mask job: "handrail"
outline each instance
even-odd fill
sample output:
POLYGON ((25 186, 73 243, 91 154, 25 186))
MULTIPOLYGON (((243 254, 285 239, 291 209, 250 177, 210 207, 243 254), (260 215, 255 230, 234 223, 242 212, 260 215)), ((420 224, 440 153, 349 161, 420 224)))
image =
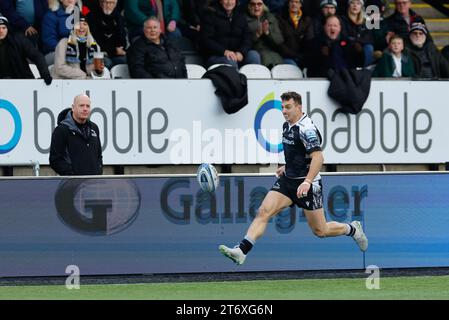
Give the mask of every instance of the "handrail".
POLYGON ((449 1, 435 0, 422 0, 427 3, 437 10, 441 12, 443 14, 449 17, 449 8, 445 6, 445 4, 449 4, 449 1))
POLYGON ((40 168, 40 162, 31 160, 27 162, 15 163, 0 163, 0 167, 3 166, 31 166, 33 167, 33 171, 35 176, 39 176, 40 168))

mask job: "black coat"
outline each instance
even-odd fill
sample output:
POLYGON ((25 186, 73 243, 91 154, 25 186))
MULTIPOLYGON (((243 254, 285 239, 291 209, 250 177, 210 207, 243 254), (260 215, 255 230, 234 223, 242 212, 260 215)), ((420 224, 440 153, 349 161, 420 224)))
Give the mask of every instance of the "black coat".
POLYGON ((319 39, 315 39, 308 71, 309 77, 328 77, 328 73, 330 69, 339 70, 344 68, 348 69, 360 67, 364 67, 364 53, 361 45, 350 41, 347 39, 340 37, 339 40, 332 41, 325 35, 319 39))
POLYGON ((289 15, 289 10, 285 10, 277 16, 279 27, 284 38, 284 43, 280 47, 280 51, 282 56, 286 58, 301 58, 309 51, 311 42, 314 37, 314 31, 313 26, 312 19, 309 17, 302 16, 299 22, 299 27, 295 28, 293 23, 289 15))
POLYGON ((102 174, 103 167, 102 156, 102 149, 99 134, 99 130, 97 125, 89 120, 87 123, 87 135, 83 134, 73 119, 71 109, 67 108, 60 113, 58 117, 58 125, 53 132, 51 142, 49 159, 51 168, 60 175, 98 175, 102 174))
POLYGON ((241 53, 245 56, 252 46, 252 34, 248 26, 246 15, 237 6, 229 18, 220 4, 217 7, 209 8, 204 15, 200 33, 200 47, 202 52, 207 56, 222 56, 226 50, 236 51, 241 53))
POLYGON ((180 23, 185 24, 187 26, 191 25, 192 26, 201 25, 202 18, 209 5, 210 0, 181 0, 180 3, 181 14, 182 18, 180 23))
POLYGON ((385 22, 387 27, 387 31, 391 31, 405 39, 407 39, 409 35, 409 31, 411 23, 418 22, 425 24, 425 22, 423 18, 412 10, 410 10, 410 19, 411 21, 409 26, 400 13, 396 11, 391 15, 389 17, 385 18, 385 22))
POLYGON ((211 79, 212 82, 216 89, 215 94, 220 98, 224 111, 229 114, 235 113, 248 104, 248 96, 247 79, 245 75, 237 71, 237 69, 231 66, 221 65, 206 72, 202 78, 211 79))
POLYGON ((164 38, 159 46, 142 35, 132 44, 127 53, 127 58, 130 74, 132 78, 187 78, 187 72, 185 64, 185 58, 180 49, 173 44, 170 40, 164 38))
POLYGON ((342 34, 346 38, 353 42, 358 42, 364 45, 367 44, 373 44, 374 42, 372 30, 368 29, 366 25, 365 21, 359 25, 356 24, 346 15, 341 18, 342 26, 342 34))
POLYGON ((423 47, 419 48, 413 45, 409 42, 407 42, 408 49, 413 61, 417 77, 420 78, 426 77, 422 74, 423 64, 420 58, 420 54, 425 54, 430 62, 430 66, 434 75, 434 78, 449 78, 449 62, 441 53, 435 45, 431 40, 427 39, 423 47))
POLYGON ((102 8, 96 8, 91 10, 87 17, 90 29, 94 38, 99 45, 102 51, 106 51, 109 57, 116 57, 116 47, 122 47, 126 50, 126 34, 124 18, 116 8, 111 15, 105 15, 101 9, 102 8))
POLYGON ((7 51, 10 61, 10 67, 13 73, 12 78, 17 79, 35 79, 30 69, 28 59, 36 65, 42 78, 51 77, 43 54, 34 46, 32 42, 21 33, 11 33, 8 29, 8 36, 4 39, 7 51))
POLYGON ((330 85, 328 89, 328 95, 336 101, 341 106, 340 111, 347 113, 356 114, 360 112, 370 93, 371 79, 371 71, 365 69, 361 70, 351 69, 342 69, 330 75, 330 85))

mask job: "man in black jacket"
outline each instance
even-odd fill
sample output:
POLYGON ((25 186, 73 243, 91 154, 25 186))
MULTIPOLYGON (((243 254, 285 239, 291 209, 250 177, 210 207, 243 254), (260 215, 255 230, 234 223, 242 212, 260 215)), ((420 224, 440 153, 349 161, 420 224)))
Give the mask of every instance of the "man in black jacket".
POLYGON ((126 64, 126 34, 124 18, 117 8, 117 0, 100 0, 98 6, 93 6, 87 17, 88 23, 93 36, 96 41, 99 45, 102 51, 107 52, 107 57, 105 57, 105 66, 109 69, 118 64, 126 64))
POLYGON ((247 64, 261 64, 261 59, 259 54, 256 50, 252 50, 252 34, 248 26, 246 15, 237 5, 237 0, 221 0, 216 2, 214 6, 210 6, 204 14, 200 34, 200 49, 207 60, 206 64, 208 67, 215 64, 229 64, 237 68, 247 64))
POLYGON ((60 175, 101 175, 103 166, 102 159, 102 149, 99 134, 98 126, 89 119, 91 111, 91 102, 89 97, 83 93, 75 97, 71 108, 64 109, 58 116, 58 125, 53 132, 51 141, 50 154, 50 165, 53 170, 60 175))
POLYGON ((35 63, 42 77, 47 85, 51 84, 52 80, 44 57, 32 43, 32 42, 21 33, 9 33, 9 26, 8 19, 0 14, 0 79, 35 79, 29 66, 28 59, 35 63))
POLYGON ((403 39, 407 39, 409 34, 410 28, 413 23, 417 22, 425 24, 423 17, 422 17, 411 9, 412 0, 395 0, 395 12, 389 17, 385 18, 385 22, 387 27, 386 43, 389 43, 389 40, 393 34, 400 35, 403 39))
POLYGON ((449 78, 449 63, 440 52, 433 42, 428 37, 429 32, 426 25, 418 22, 419 23, 413 23, 410 28, 409 38, 407 42, 407 46, 410 54, 413 60, 416 73, 417 78, 435 79, 444 78, 449 78))
POLYGON ((161 33, 160 21, 155 17, 149 17, 144 23, 144 35, 139 37, 131 46, 127 53, 127 58, 130 74, 132 78, 187 78, 187 72, 185 62, 185 58, 180 49, 173 44, 170 39, 164 37, 161 33))

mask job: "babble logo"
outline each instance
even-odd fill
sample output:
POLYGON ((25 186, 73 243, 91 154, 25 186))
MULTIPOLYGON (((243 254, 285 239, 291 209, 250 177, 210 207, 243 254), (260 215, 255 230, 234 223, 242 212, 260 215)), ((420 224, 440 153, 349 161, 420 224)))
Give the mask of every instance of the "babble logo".
POLYGON ((71 179, 62 181, 57 190, 55 196, 55 204, 58 216, 68 227, 80 233, 95 236, 102 236, 109 235, 123 231, 133 223, 137 217, 139 211, 141 200, 139 189, 132 180, 124 179, 71 179))
POLYGON ((22 131, 22 123, 20 115, 17 109, 13 104, 6 100, 0 99, 0 109, 6 110, 11 116, 13 120, 14 124, 14 132, 10 140, 4 144, 0 144, 0 154, 5 154, 9 152, 15 148, 19 142, 21 137, 22 131))
POLYGON ((275 100, 274 92, 272 92, 266 96, 259 105, 255 118, 254 123, 254 129, 257 141, 260 143, 263 148, 269 152, 274 153, 279 153, 283 151, 283 146, 282 142, 272 143, 265 138, 263 134, 262 125, 262 121, 265 114, 269 111, 273 109, 278 110, 282 112, 282 105, 280 100, 275 100))

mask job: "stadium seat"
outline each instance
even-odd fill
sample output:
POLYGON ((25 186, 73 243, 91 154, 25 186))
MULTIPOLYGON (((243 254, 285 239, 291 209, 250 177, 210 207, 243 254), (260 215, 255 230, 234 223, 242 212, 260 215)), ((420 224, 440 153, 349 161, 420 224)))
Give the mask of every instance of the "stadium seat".
POLYGON ((192 64, 186 64, 188 78, 191 79, 201 79, 204 74, 206 71, 206 69, 200 65, 192 64))
POLYGON ((275 66, 274 66, 271 71, 272 77, 274 79, 300 79, 304 78, 303 74, 300 68, 296 66, 288 64, 280 64, 275 66))
POLYGON ((110 71, 112 80, 113 79, 129 79, 130 77, 128 66, 127 64, 120 64, 113 66, 110 71))
POLYGON ((187 53, 188 52, 183 52, 183 54, 185 58, 185 62, 186 64, 190 64, 203 65, 203 60, 202 56, 196 53, 191 52, 187 53))
POLYGON ((37 66, 35 64, 31 64, 30 62, 29 66, 32 72, 35 79, 41 78, 40 77, 40 71, 39 73, 37 66))
POLYGON ((210 66, 207 68, 208 71, 213 69, 219 66, 224 65, 232 67, 232 65, 228 64, 214 64, 210 66))
POLYGON ((263 65, 255 64, 249 64, 242 66, 239 70, 239 72, 245 75, 249 79, 271 79, 271 73, 269 69, 263 65))

